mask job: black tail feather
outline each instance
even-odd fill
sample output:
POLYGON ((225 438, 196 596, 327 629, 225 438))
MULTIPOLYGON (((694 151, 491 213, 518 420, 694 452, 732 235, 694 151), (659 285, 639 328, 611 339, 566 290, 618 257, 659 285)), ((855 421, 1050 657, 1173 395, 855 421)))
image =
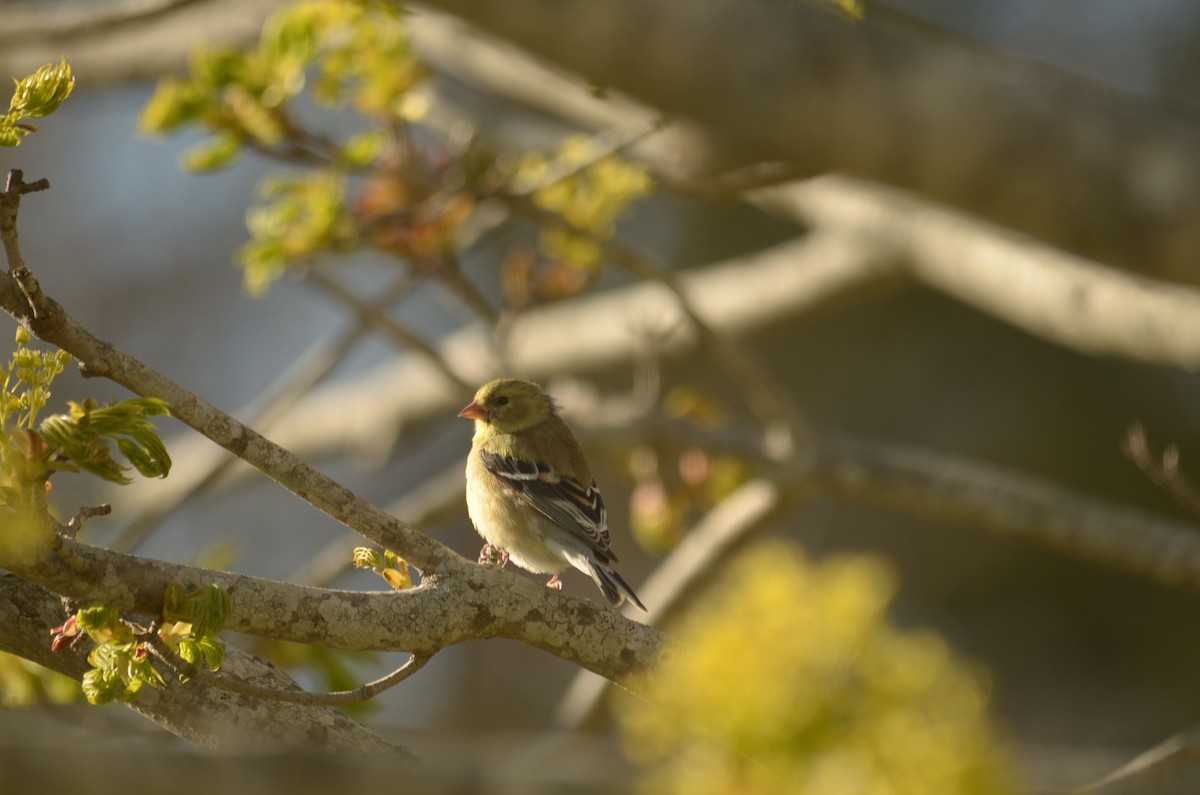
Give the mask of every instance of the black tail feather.
POLYGON ((644 612, 649 612, 629 585, 612 566, 593 560, 589 560, 590 574, 608 601, 618 607, 627 598, 640 609, 644 612))

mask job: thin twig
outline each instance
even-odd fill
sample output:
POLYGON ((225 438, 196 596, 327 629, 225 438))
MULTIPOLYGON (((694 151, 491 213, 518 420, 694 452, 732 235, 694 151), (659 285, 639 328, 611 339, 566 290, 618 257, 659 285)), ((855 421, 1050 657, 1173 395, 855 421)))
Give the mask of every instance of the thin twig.
POLYGON ((101 505, 89 507, 81 507, 69 521, 65 527, 66 532, 72 537, 76 537, 82 529, 84 524, 88 519, 99 516, 106 516, 112 513, 111 505, 107 504, 101 504, 101 505))
POLYGON ((1107 792, 1126 793, 1135 792, 1150 792, 1166 786, 1166 776, 1200 762, 1200 728, 1193 728, 1187 731, 1174 735, 1140 754, 1118 769, 1096 781, 1074 790, 1078 795, 1102 795, 1107 792))
POLYGON ((1200 516, 1200 493, 1188 480, 1181 469, 1179 451, 1177 447, 1173 445, 1167 447, 1158 458, 1151 449, 1144 427, 1139 424, 1134 424, 1129 430, 1121 448, 1122 452, 1153 482, 1164 490, 1182 506, 1196 516, 1200 516))
POLYGON ((385 676, 350 690, 325 693, 313 693, 302 689, 290 690, 264 686, 212 671, 184 660, 173 651, 153 628, 141 637, 156 656, 183 680, 195 679, 225 691, 242 695, 270 700, 314 706, 333 706, 357 703, 373 698, 410 677, 426 665, 434 657, 434 652, 418 654, 413 654, 406 663, 385 676))
POLYGON ((319 268, 309 270, 309 279, 333 297, 356 312, 361 322, 382 332, 394 341, 424 357, 457 388, 464 392, 470 393, 475 387, 463 380, 449 365, 436 348, 389 315, 382 307, 364 300, 319 268))
POLYGON ((2 237, 10 274, 24 269, 25 265, 20 253, 18 233, 16 226, 21 198, 26 194, 49 189, 49 181, 44 178, 31 183, 24 183, 23 172, 16 168, 8 173, 4 190, 0 195, 0 237, 2 237))
POLYGON ((499 322, 499 313, 492 307, 483 294, 464 274, 459 259, 453 251, 444 252, 437 262, 433 274, 445 287, 490 327, 495 327, 499 322))

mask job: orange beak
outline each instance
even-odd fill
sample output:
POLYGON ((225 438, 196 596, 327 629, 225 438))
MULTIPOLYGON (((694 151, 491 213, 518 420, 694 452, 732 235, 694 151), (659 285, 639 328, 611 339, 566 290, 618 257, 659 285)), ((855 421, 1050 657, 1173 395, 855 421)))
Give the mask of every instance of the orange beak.
POLYGON ((474 401, 459 412, 458 416, 464 418, 476 420, 487 420, 490 416, 490 412, 479 403, 474 401))

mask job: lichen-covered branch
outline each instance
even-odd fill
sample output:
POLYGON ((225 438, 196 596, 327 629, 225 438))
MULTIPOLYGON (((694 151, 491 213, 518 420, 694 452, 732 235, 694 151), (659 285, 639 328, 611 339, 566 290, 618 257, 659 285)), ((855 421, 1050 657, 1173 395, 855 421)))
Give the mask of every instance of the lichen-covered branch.
MULTIPOLYGON (((258 698, 230 694, 204 683, 170 680, 162 690, 147 688, 131 708, 174 734, 210 750, 244 753, 254 750, 275 751, 304 747, 311 750, 412 759, 406 750, 387 741, 331 707, 311 706, 275 702, 266 710, 258 698)), ((46 629, 61 624, 66 616, 59 596, 29 581, 12 575, 0 575, 0 650, 23 657, 77 679, 89 669, 83 658, 70 652, 52 653, 46 629)), ((234 648, 229 648, 222 671, 265 688, 300 690, 284 673, 234 648)))

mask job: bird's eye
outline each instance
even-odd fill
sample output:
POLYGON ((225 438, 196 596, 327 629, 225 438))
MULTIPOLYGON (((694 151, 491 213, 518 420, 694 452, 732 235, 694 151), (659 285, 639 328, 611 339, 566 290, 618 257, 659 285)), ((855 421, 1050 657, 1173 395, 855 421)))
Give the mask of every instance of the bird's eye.
POLYGON ((509 404, 509 398, 506 396, 502 396, 496 399, 496 405, 501 406, 509 404))

